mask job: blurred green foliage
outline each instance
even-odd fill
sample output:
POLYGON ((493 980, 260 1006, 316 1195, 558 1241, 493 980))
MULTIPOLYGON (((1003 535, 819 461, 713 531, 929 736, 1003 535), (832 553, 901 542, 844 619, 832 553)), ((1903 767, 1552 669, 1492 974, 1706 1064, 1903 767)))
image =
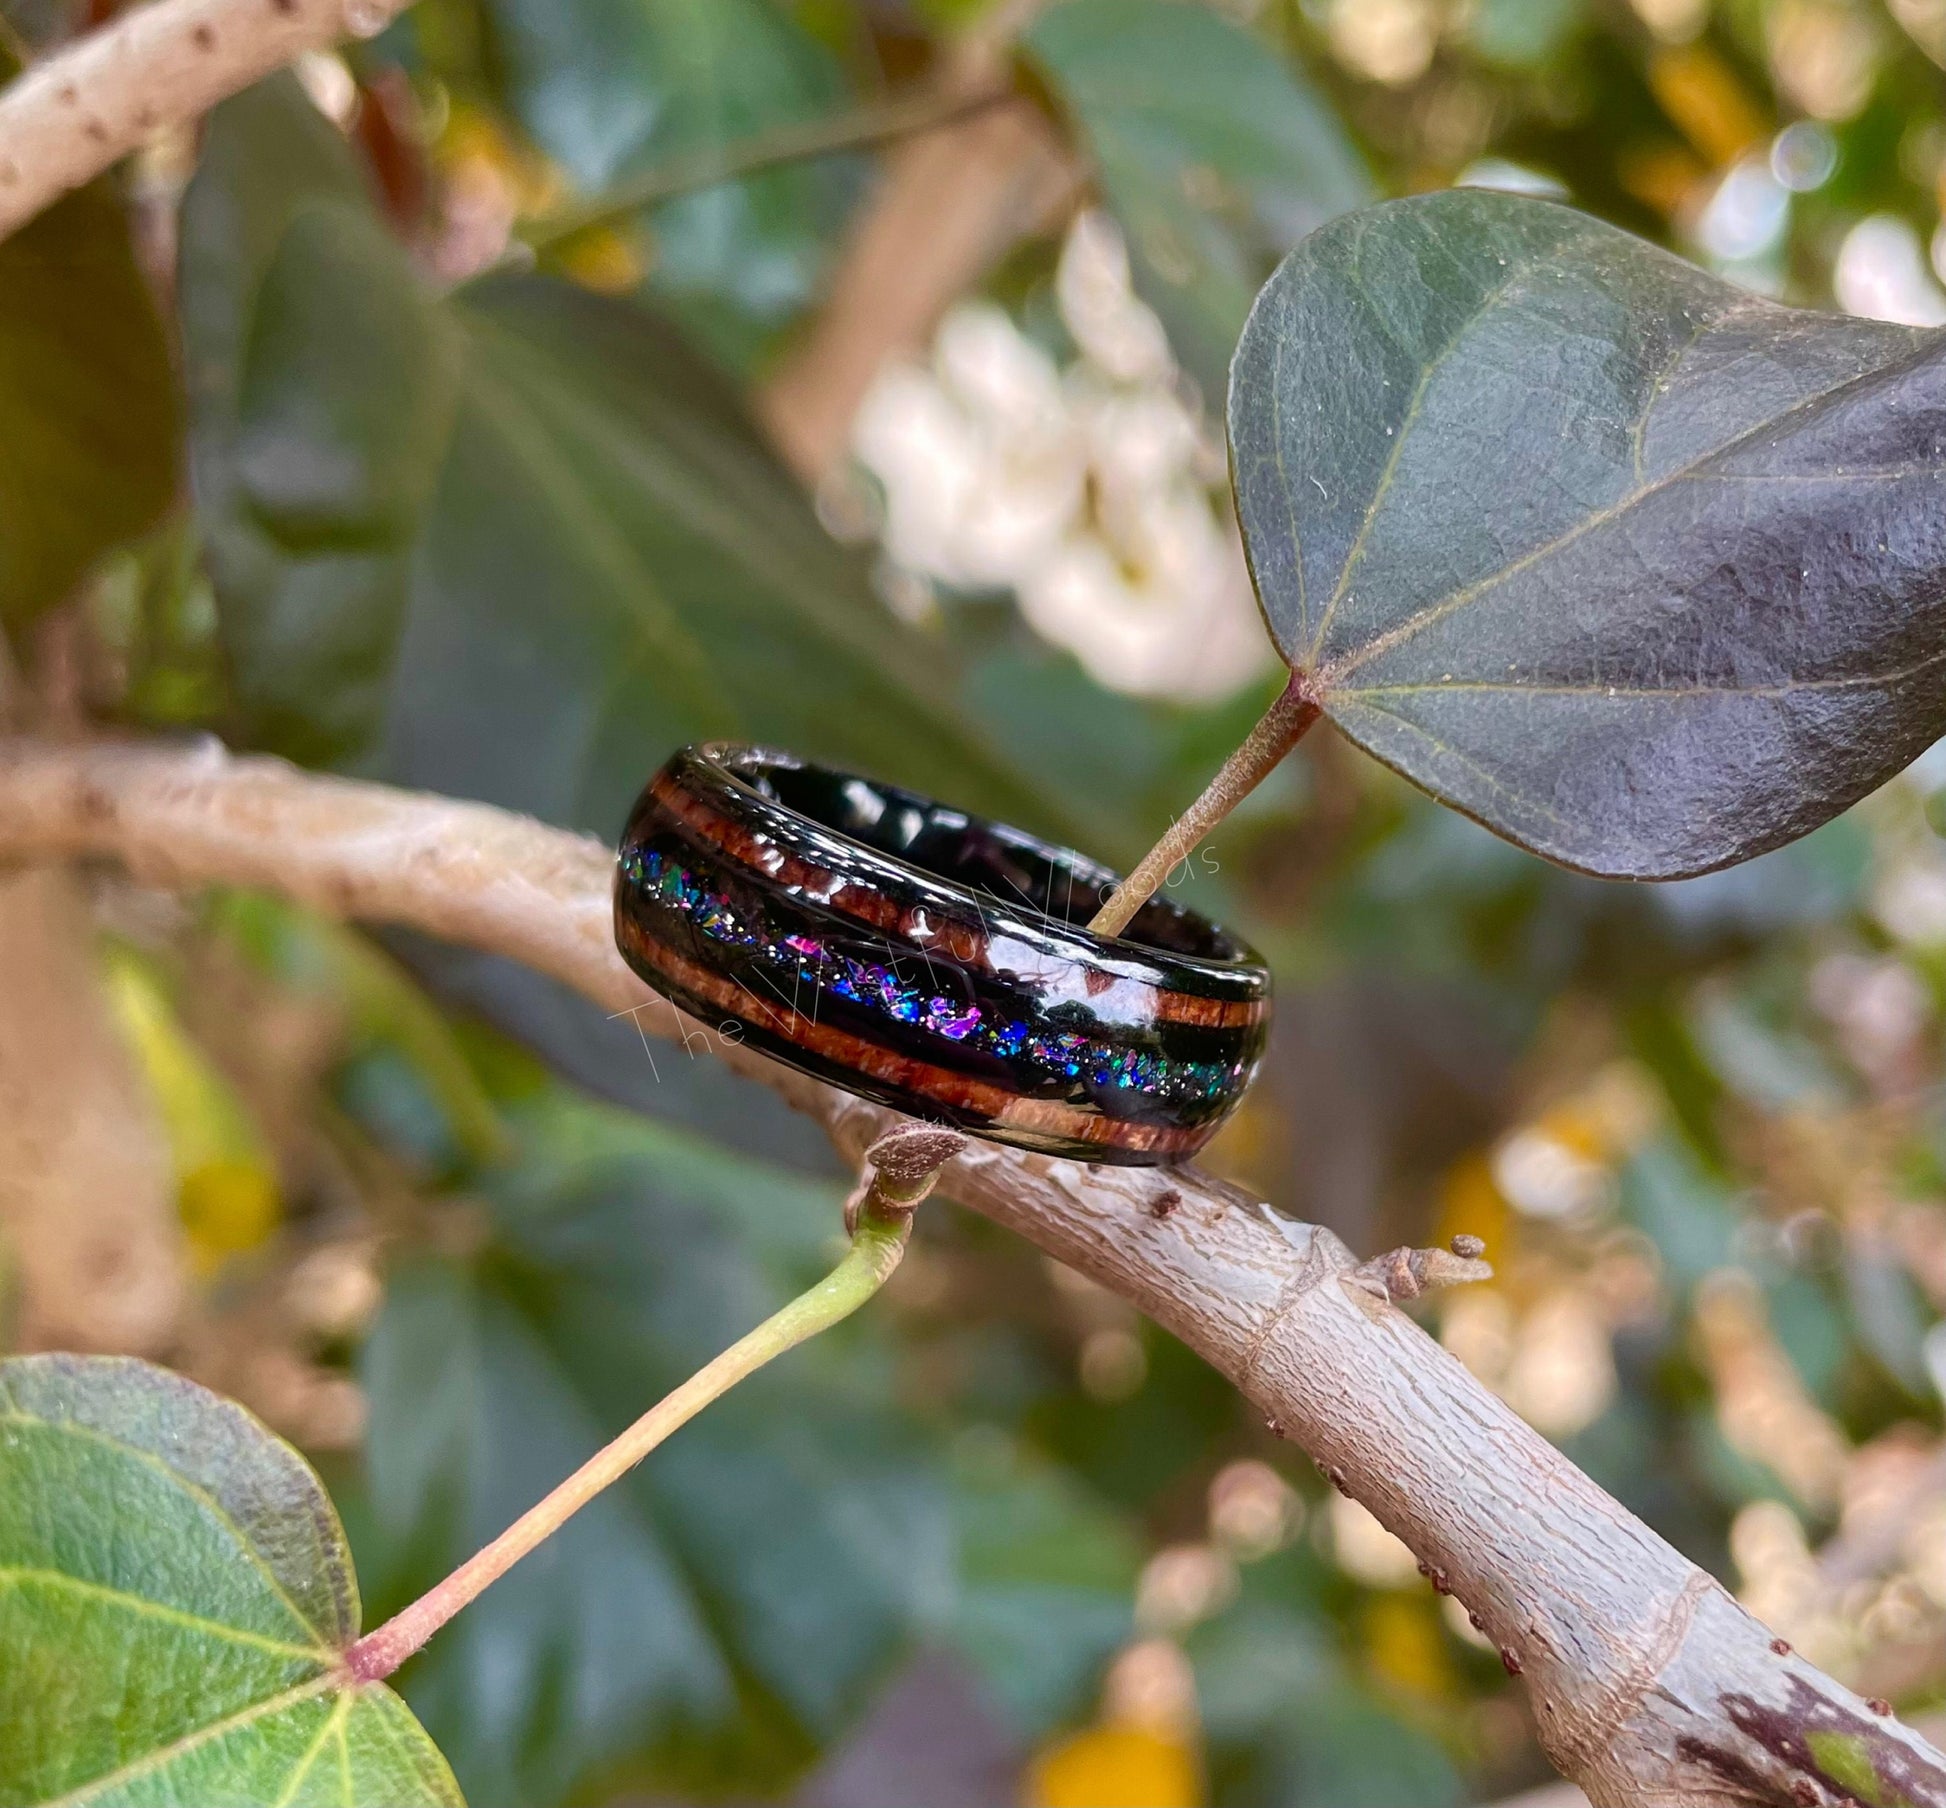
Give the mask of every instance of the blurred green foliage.
MULTIPOLYGON (((307 760, 502 802, 605 835, 672 744, 708 732, 767 738, 1047 826, 1125 860, 1189 799, 1262 705, 1261 689, 1198 707, 1109 694, 978 587, 897 615, 871 544, 838 545, 751 423, 765 384, 802 345, 888 153, 857 150, 695 190, 504 268, 509 229, 634 175, 908 93, 1000 14, 970 0, 424 0, 378 39, 251 91, 129 176, 136 247, 174 332, 188 425, 180 434, 126 242, 20 269, 41 233, 101 234, 104 192, 91 190, 0 251, 0 611, 12 625, 59 602, 96 554, 84 701, 127 728, 207 728, 307 760), (70 468, 87 478, 83 536, 66 533, 70 468)), ((1937 1464, 1946 1166, 1939 1013, 1946 1000, 1946 856, 1928 819, 1946 776, 1932 760, 1824 831, 1750 866, 1664 890, 1600 886, 1522 856, 1320 735, 1225 830, 1191 883, 1274 959, 1279 1040, 1218 1165, 1367 1250, 1477 1230, 1500 1279, 1429 1311, 1427 1323, 1618 1496, 1860 1687, 1924 1709, 1946 1682, 1946 1558, 1928 1494, 1841 1586, 1816 1560, 1937 1464)), ((1198 1362, 1119 1305, 952 1208, 927 1209, 908 1268, 874 1311, 718 1407, 459 1621, 400 1680, 478 1807, 635 1799, 869 1798, 898 1742, 872 1709, 920 1653, 945 1661, 951 1722, 991 1724, 1000 1782, 965 1783, 965 1801, 1011 1800, 1024 1759, 1094 1724, 1162 1726, 1223 1808, 1460 1803, 1546 1774, 1500 1663, 1198 1362)), ((399 1605, 828 1256, 838 1185, 772 1100, 498 966, 367 944, 261 900, 225 899, 183 918, 117 917, 276 1150, 283 1216, 209 1285, 234 1387, 319 1457, 346 1514, 375 1613, 399 1605)), ((1073 0, 1035 12, 1000 65, 1070 145, 1207 410, 1249 294, 1297 235, 1362 198, 1476 179, 1544 186, 1756 288, 1813 306, 1874 293, 1946 315, 1928 260, 1946 158, 1946 26, 1923 0, 1272 0, 1073 0)), ((1057 362, 1072 356, 1054 297, 1065 214, 1011 246, 988 291, 1057 362)), ((58 4, 4 10, 42 43, 73 23, 58 4)))
MULTIPOLYGON (((98 181, 67 197, 0 246, 0 524, 0 624, 19 630, 69 597, 103 547, 147 530, 171 501, 178 465, 178 408, 163 325, 138 270, 113 185, 98 181)), ((15 37, 0 13, 0 81, 21 67, 15 37)))
POLYGON ((1360 154, 1316 96, 1301 69, 1265 54, 1260 41, 1215 12, 1166 0, 1073 0, 1039 14, 1024 36, 1024 48, 1071 119, 1090 157, 1100 192, 1130 243, 1142 294, 1158 310, 1177 356, 1211 395, 1220 394, 1233 349, 1267 264, 1318 223, 1377 198, 1360 154))

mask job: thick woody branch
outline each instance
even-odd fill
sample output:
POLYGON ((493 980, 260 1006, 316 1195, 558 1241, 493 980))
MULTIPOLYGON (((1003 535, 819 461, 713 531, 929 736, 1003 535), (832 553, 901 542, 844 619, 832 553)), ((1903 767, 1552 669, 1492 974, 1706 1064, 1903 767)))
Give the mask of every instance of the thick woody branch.
POLYGON ((160 132, 196 120, 223 99, 301 55, 348 37, 369 37, 403 9, 408 0, 150 0, 29 68, 0 93, 0 239, 12 233, 65 193, 87 182, 160 132))
MULTIPOLYGON (((1390 1302, 1422 1287, 1467 1278, 1480 1251, 1394 1252, 1362 1267, 1330 1231, 1288 1220, 1246 1193, 1193 1171, 1096 1168, 972 1142, 942 1172, 939 1188, 1129 1299, 1206 1358, 1418 1555, 1434 1587, 1459 1597, 1531 1690, 1539 1735, 1554 1763, 1599 1805, 1895 1802, 1946 1807, 1946 1761, 1917 1735, 1797 1657, 1723 1590, 1577 1470, 1390 1302)), ((611 858, 600 845, 485 807, 309 775, 268 760, 232 760, 216 747, 68 747, 0 740, 0 861, 109 856, 151 883, 262 885, 343 916, 399 924, 522 959, 616 1011, 647 1001, 609 941, 611 858)), ((853 1162, 902 1120, 726 1044, 724 1054, 818 1118, 853 1162)), ((637 1015, 646 1030, 671 1025, 663 1005, 637 1015)))

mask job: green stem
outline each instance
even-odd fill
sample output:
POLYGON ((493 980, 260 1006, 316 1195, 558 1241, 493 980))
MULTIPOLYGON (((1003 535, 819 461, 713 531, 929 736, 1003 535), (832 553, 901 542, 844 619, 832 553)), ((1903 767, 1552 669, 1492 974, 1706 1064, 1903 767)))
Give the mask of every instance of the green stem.
POLYGON ((701 1410, 769 1361, 850 1315, 870 1298, 898 1266, 910 1226, 910 1214, 865 1216, 844 1258, 830 1274, 728 1349, 647 1412, 499 1536, 421 1598, 348 1648, 343 1662, 357 1681, 374 1681, 389 1675, 467 1604, 701 1410))
POLYGON ((545 216, 519 229, 517 235, 534 253, 542 253, 583 232, 611 224, 668 199, 783 164, 828 156, 947 126, 1009 100, 1012 89, 998 86, 954 94, 926 93, 895 98, 834 117, 792 124, 728 145, 653 167, 582 203, 545 216))

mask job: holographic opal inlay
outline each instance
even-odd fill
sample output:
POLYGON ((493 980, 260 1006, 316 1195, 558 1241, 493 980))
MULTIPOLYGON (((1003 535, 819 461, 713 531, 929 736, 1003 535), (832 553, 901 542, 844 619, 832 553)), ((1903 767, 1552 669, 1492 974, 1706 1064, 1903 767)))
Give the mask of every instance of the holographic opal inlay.
MULTIPOLYGON (((763 915, 739 906, 688 867, 658 850, 631 846, 622 857, 623 875, 644 893, 680 913, 701 935, 745 951, 789 983, 778 995, 790 1001, 824 992, 961 1045, 1038 1071, 1051 1084, 1078 1082, 1184 1104, 1197 1104, 1224 1096, 1245 1072, 1246 1062, 1184 1060, 1075 1031, 1038 1027, 1022 1019, 988 1017, 979 1004, 946 997, 898 970, 897 961, 879 965, 829 947, 820 938, 799 932, 780 935, 763 915)), ((936 980, 939 962, 926 961, 927 970, 936 980)))

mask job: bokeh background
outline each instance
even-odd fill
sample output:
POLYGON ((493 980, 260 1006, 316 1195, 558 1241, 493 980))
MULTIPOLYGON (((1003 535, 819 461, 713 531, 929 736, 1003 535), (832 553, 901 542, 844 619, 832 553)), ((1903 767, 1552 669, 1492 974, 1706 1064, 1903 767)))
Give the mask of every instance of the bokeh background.
MULTIPOLYGON (((1937 0, 1076 0, 422 0, 395 25, 235 100, 0 251, 0 467, 68 482, 67 506, 7 514, 0 583, 17 723, 217 734, 314 763, 490 799, 605 835, 672 745, 704 733, 765 737, 1022 818, 1126 862, 1189 800, 1278 686, 1232 526, 1220 417, 1226 351, 1274 258, 1322 218, 1373 199, 1467 181, 1560 196, 1789 303, 1946 325, 1946 7, 1937 0), (80 379, 43 349, 83 337, 80 379)), ((1278 972, 1279 1028, 1263 1076, 1210 1163, 1366 1251, 1482 1234, 1498 1277, 1432 1303, 1425 1325, 1561 1448, 1820 1665, 1920 1716, 1946 1695, 1946 842, 1946 759, 1933 757, 1814 837, 1744 868, 1666 888, 1607 886, 1553 870, 1446 812, 1321 730, 1171 882, 1251 935, 1278 972)), ((477 1806, 785 1800, 811 1808, 1408 1808, 1496 1800, 1547 1783, 1520 1690, 1406 1552, 1193 1358, 1116 1299, 946 1205, 872 1311, 718 1406, 444 1633, 403 1682, 477 1806)), ((374 1620, 443 1573, 616 1428, 832 1259, 843 1180, 817 1136, 764 1094, 503 964, 349 930, 256 895, 171 898, 89 871, 0 880, 0 1260, 8 1344, 141 1350, 241 1398, 321 1465, 351 1529, 374 1620)), ((114 8, 0 0, 22 45, 46 47, 114 8)))

